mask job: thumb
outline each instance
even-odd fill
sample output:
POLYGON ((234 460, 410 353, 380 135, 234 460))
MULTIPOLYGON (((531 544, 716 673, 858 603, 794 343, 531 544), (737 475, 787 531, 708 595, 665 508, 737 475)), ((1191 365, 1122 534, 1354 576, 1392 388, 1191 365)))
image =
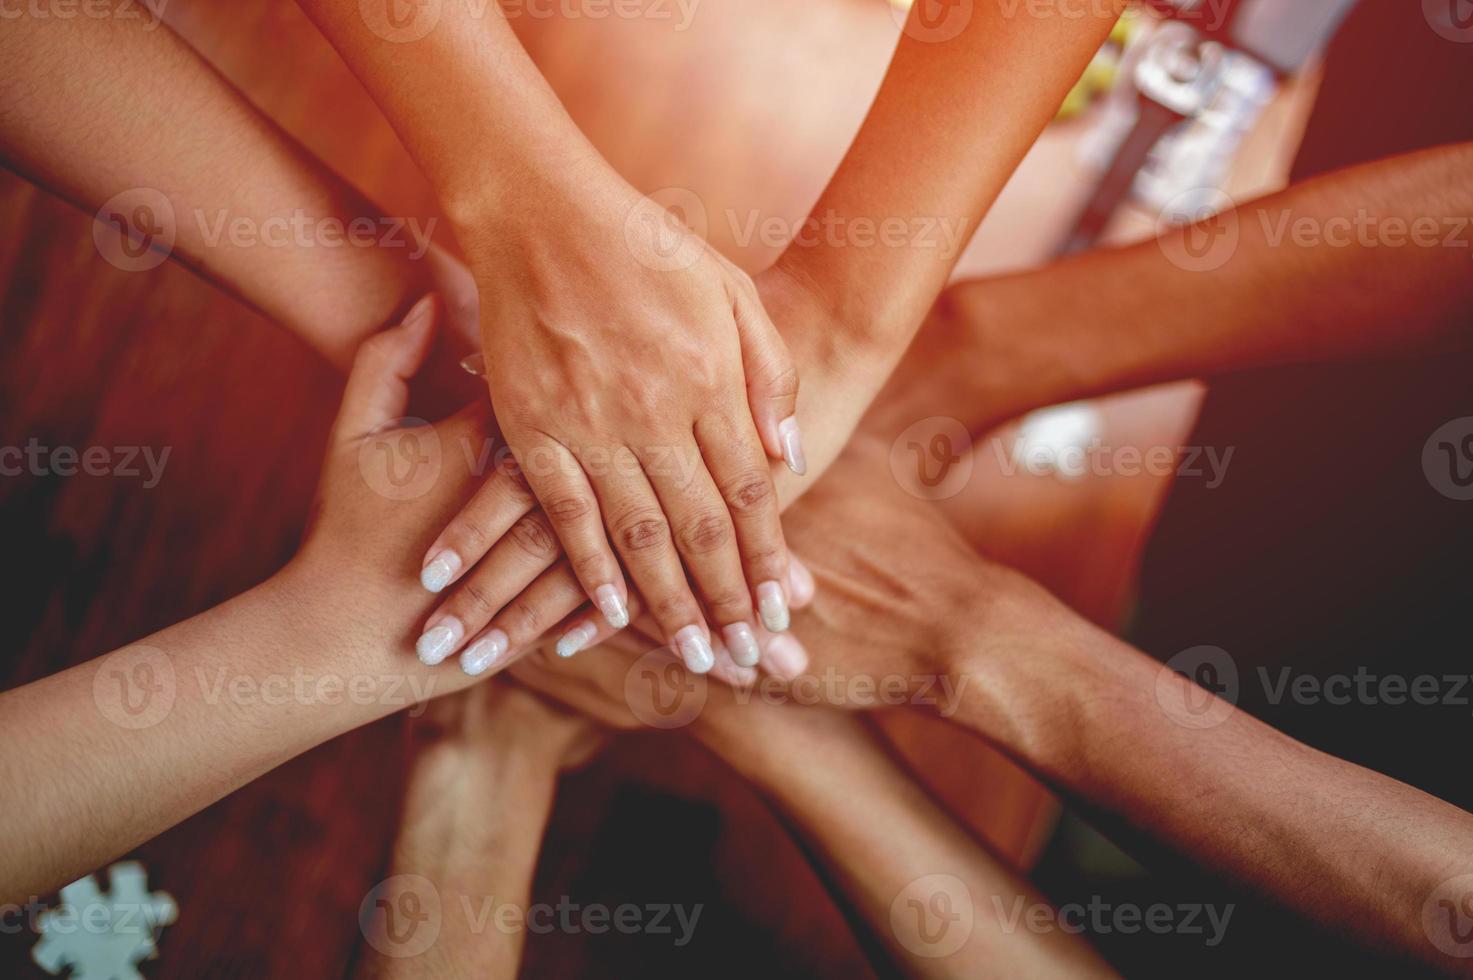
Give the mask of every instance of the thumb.
POLYGON ((436 295, 428 294, 417 302, 406 315, 402 323, 379 332, 362 343, 357 352, 348 378, 334 431, 334 440, 352 439, 366 434, 403 415, 408 405, 409 382, 423 365, 429 352, 440 310, 436 295))
POLYGON ((733 308, 740 341, 750 409, 763 445, 770 457, 783 459, 792 472, 800 476, 806 472, 807 466, 795 413, 799 383, 798 372, 782 338, 760 301, 739 291, 733 308))

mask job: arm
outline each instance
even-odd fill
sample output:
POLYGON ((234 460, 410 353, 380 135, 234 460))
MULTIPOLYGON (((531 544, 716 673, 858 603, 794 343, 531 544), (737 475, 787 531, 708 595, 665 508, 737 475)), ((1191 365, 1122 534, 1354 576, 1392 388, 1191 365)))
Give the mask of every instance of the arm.
POLYGON ((515 686, 491 684, 435 703, 420 728, 423 745, 413 763, 388 876, 376 890, 375 899, 396 908, 411 891, 422 909, 438 910, 433 944, 421 950, 413 933, 404 939, 386 913, 375 911, 362 922, 368 942, 359 975, 380 978, 418 977, 516 976, 524 945, 532 882, 560 768, 585 754, 592 731, 588 721, 560 712, 515 686))
POLYGON ((857 719, 829 710, 767 704, 757 697, 743 704, 726 696, 712 697, 691 730, 698 739, 786 811, 811 841, 853 906, 883 941, 907 976, 942 978, 964 976, 1113 976, 1085 943, 1061 931, 1034 933, 1009 916, 1018 906, 1047 904, 1045 899, 971 837, 891 758, 857 719))
POLYGON ((433 304, 414 310, 405 325, 375 335, 361 350, 331 437, 312 524, 299 554, 278 575, 236 599, 107 655, 0 695, 0 734, 10 749, 0 759, 0 809, 7 813, 8 831, 0 842, 0 898, 43 894, 172 825, 296 754, 360 725, 471 683, 465 675, 434 676, 413 659, 407 626, 425 611, 425 600, 403 555, 465 498, 474 477, 459 461, 486 438, 481 418, 466 412, 430 430, 379 429, 403 413, 408 383, 432 342, 433 304), (383 460, 439 448, 440 466, 424 466, 407 489, 388 482, 383 460))
MULTIPOLYGON (((707 669, 712 659, 711 628, 751 627, 767 593, 781 595, 787 562, 768 458, 802 469, 794 411, 796 378, 781 339, 765 313, 749 278, 619 177, 578 131, 530 60, 496 3, 420 5, 405 25, 390 23, 379 6, 348 0, 301 0, 304 8, 367 87, 433 184, 472 265, 483 313, 481 336, 490 395, 501 430, 586 596, 616 626, 626 623, 631 584, 647 599, 665 640, 680 649, 693 669, 707 669)), ((453 585, 522 514, 493 486, 423 554, 427 588, 453 585)), ((468 640, 524 585, 505 575, 473 584, 491 608, 449 597, 461 637, 468 640)))
MULTIPOLYGON (((299 335, 342 371, 363 339, 402 316, 419 296, 434 287, 449 303, 452 354, 458 357, 474 346, 474 296, 462 268, 429 241, 430 225, 400 236, 400 246, 331 246, 331 228, 348 229, 354 220, 381 231, 380 212, 262 114, 169 28, 140 18, 115 17, 11 18, 0 36, 0 58, 7 66, 0 82, 0 152, 7 165, 91 214, 116 237, 115 220, 141 233, 145 221, 165 244, 172 233, 172 254, 194 270, 299 335), (238 223, 249 235, 231 233, 238 223)), ((134 4, 131 9, 147 18, 148 7, 134 4)))
POLYGON ((1114 827, 1139 835, 1343 934, 1449 970, 1461 965, 1441 955, 1423 928, 1424 908, 1446 881, 1470 872, 1473 816, 1415 789, 1295 742, 1091 625, 1023 576, 981 560, 937 512, 883 478, 884 456, 855 453, 788 516, 794 545, 818 580, 815 602, 794 627, 813 657, 814 669, 940 679, 941 713, 992 740, 1027 767, 1114 827))
POLYGON ((946 413, 979 431, 1033 408, 1152 383, 1278 365, 1427 352, 1469 342, 1468 326, 1473 320, 1473 181, 1473 144, 1457 144, 1400 156, 1318 177, 1191 227, 1168 230, 1160 241, 1089 252, 1034 271, 958 284, 945 292, 920 339, 865 424, 888 438, 919 418, 946 413), (1192 239, 1207 248, 1199 260, 1185 246, 1192 239))

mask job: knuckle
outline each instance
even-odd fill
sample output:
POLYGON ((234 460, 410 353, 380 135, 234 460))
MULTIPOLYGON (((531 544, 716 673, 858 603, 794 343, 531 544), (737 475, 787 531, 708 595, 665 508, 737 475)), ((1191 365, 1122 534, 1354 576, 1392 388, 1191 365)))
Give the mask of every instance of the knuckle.
POLYGON ((576 493, 553 496, 543 504, 544 510, 552 521, 559 524, 578 521, 587 517, 596 509, 593 500, 585 495, 576 493))
POLYGON ((622 522, 615 531, 622 548, 632 552, 642 552, 667 546, 670 539, 668 524, 662 516, 646 512, 634 516, 622 522))
POLYGON ((509 533, 513 541, 517 545, 529 556, 538 560, 549 561, 559 553, 559 543, 544 514, 536 513, 523 518, 514 525, 509 533))
POLYGON ((531 638, 539 636, 545 629, 541 612, 535 604, 524 598, 519 598, 509 605, 498 618, 500 628, 515 642, 523 642, 531 638))
POLYGON ((753 472, 742 475, 728 482, 722 489, 722 496, 732 511, 745 514, 763 508, 769 504, 773 498, 773 484, 766 473, 753 472))
POLYGON ((731 541, 733 534, 731 522, 725 515, 707 514, 698 517, 685 524, 680 531, 680 542, 682 549, 694 554, 703 554, 720 549, 731 541))
POLYGON ((484 620, 494 614, 498 608, 491 593, 484 584, 475 579, 466 582, 460 592, 459 598, 460 612, 467 614, 462 618, 484 620))
POLYGON ((606 561, 605 557, 602 553, 597 552, 579 557, 571 562, 572 569, 579 581, 601 581, 605 579, 606 561))
POLYGON ((747 565, 751 569, 754 580, 761 581, 774 578, 780 578, 785 571, 785 553, 782 548, 767 544, 760 544, 744 549, 744 555, 747 565))
POLYGON ((658 622, 682 626, 695 622, 697 608, 693 598, 688 593, 677 592, 656 598, 652 604, 651 610, 658 622))
POLYGON ((773 370, 764 383, 769 397, 784 399, 795 399, 799 391, 799 374, 797 368, 784 356, 775 366, 773 370))
POLYGON ((718 619, 724 624, 748 618, 751 613, 751 601, 745 590, 729 589, 722 589, 713 592, 707 596, 707 602, 718 619))

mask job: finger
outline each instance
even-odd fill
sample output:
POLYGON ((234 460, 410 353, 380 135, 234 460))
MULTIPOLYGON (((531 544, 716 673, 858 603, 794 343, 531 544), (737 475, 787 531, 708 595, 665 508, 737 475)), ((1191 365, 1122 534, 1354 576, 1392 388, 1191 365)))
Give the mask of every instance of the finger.
MULTIPOLYGON (((753 667, 739 665, 718 637, 713 642, 714 662, 707 676, 737 688, 746 688, 756 685, 759 675, 753 667)), ((634 623, 646 636, 658 634, 659 626, 646 614, 642 614, 636 597, 632 610, 634 623)), ((590 646, 605 643, 615 636, 634 636, 632 631, 608 631, 599 628, 590 646)), ((672 660, 680 662, 681 658, 667 647, 656 647, 669 655, 672 660)), ((639 649, 647 649, 646 645, 639 649)))
POLYGON ((418 300, 400 324, 382 331, 365 340, 357 351, 345 388, 342 402, 333 431, 335 441, 353 439, 375 430, 403 415, 408 404, 409 382, 423 365, 430 349, 438 313, 438 302, 433 293, 418 300))
POLYGON ((797 609, 804 608, 811 604, 816 594, 816 585, 812 573, 798 557, 789 553, 788 558, 789 565, 788 594, 792 608, 797 609))
POLYGON ((438 593, 457 580, 464 570, 473 566, 536 506, 536 501, 512 459, 504 457, 493 472, 430 547, 424 556, 420 580, 423 587, 430 592, 438 593))
MULTIPOLYGON (((645 461, 646 471, 656 495, 671 523, 676 548, 709 613, 713 624, 721 628, 754 622, 752 594, 743 571, 732 515, 693 441, 671 454, 649 454, 645 461)), ((771 582, 781 596, 781 580, 787 576, 785 567, 771 582)))
POLYGON ((619 629, 628 624, 628 593, 623 574, 606 535, 600 503, 580 463, 566 447, 545 437, 536 437, 517 447, 522 473, 550 522, 566 554, 570 566, 584 590, 612 626, 619 629))
POLYGON ((476 676, 494 667, 500 669, 512 662, 542 639, 547 633, 587 601, 583 587, 564 558, 540 575, 537 579, 495 615, 488 626, 468 644, 460 656, 461 669, 468 675, 476 676))
POLYGON ((638 454, 626 449, 630 466, 621 468, 618 480, 607 477, 598 480, 598 492, 608 516, 610 532, 626 569, 659 627, 659 638, 679 651, 691 672, 706 673, 715 661, 706 620, 688 582, 661 502, 644 471, 639 468, 638 454))
MULTIPOLYGON (((704 459, 735 529, 736 544, 745 580, 756 600, 763 625, 776 632, 788 629, 788 560, 775 489, 753 427, 744 419, 739 422, 713 414, 698 420, 695 435, 704 459)), ((757 641, 749 628, 740 629, 734 624, 722 633, 739 665, 754 666, 759 656, 757 641)))
POLYGON ((780 334, 753 291, 739 289, 735 295, 733 311, 741 347, 750 411, 765 450, 773 458, 781 458, 796 475, 805 475, 807 466, 796 416, 799 376, 795 365, 780 334))
POLYGON ((458 651, 466 637, 477 635, 507 604, 517 597, 562 556, 562 549, 543 512, 537 509, 518 520, 482 560, 476 564, 440 607, 431 614, 415 648, 421 661, 432 667, 458 651))

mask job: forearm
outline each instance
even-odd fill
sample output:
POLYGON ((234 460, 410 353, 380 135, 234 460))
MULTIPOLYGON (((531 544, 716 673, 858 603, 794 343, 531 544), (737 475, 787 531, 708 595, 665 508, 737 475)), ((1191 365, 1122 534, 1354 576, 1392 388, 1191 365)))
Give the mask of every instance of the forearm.
POLYGON ((575 125, 518 40, 495 0, 485 4, 447 3, 419 11, 403 29, 365 16, 356 0, 299 0, 300 4, 371 93, 433 185, 468 251, 475 250, 486 236, 502 232, 521 217, 577 197, 594 175, 607 176, 612 171, 575 125))
POLYGON ((895 362, 945 283, 967 240, 1113 25, 1124 0, 1080 16, 1040 13, 996 3, 956 5, 917 2, 870 112, 805 227, 779 260, 780 267, 824 295, 843 330, 866 337, 895 362), (945 19, 964 18, 965 26, 957 34, 949 24, 934 29, 923 19, 942 5, 945 19))
POLYGON ((1457 964, 1441 958, 1423 928, 1423 907, 1440 883, 1471 870, 1466 857, 1473 842, 1473 816, 1413 788, 1304 746, 1196 687, 1156 662, 1081 620, 1069 626, 1044 630, 951 655, 967 682, 956 719, 1000 743, 1023 763, 1118 831, 1147 838, 1208 871, 1220 874, 1342 934, 1450 969, 1457 964))
MULTIPOLYGON (((400 832, 394 847, 390 876, 415 876, 400 880, 433 893, 439 907, 439 932, 433 945, 415 956, 379 955, 365 949, 364 975, 383 978, 414 977, 516 976, 524 943, 532 882, 544 830, 553 804, 558 764, 554 747, 504 731, 500 744, 485 747, 456 740, 433 744, 416 759, 406 795, 400 832)), ((370 934, 372 950, 401 954, 406 951, 381 943, 387 936, 370 934)))
MULTIPOLYGON (((1101 975, 1110 973, 1087 946, 1061 931, 1040 934, 1021 927, 1008 914, 1023 904, 1043 905, 1046 901, 966 833, 879 746, 856 717, 824 708, 778 708, 755 701, 705 713, 694 731, 701 740, 782 807, 816 845, 847 896, 910 975, 944 977, 990 975, 1022 976, 1101 975), (918 912, 932 913, 940 902, 961 918, 955 932, 937 939, 915 925, 918 912), (801 758, 791 752, 793 743, 806 746, 801 758)), ((933 917, 929 929, 944 924, 933 917)))
MULTIPOLYGON (((433 226, 416 222, 389 236, 377 210, 265 117, 171 30, 144 17, 14 18, 0 34, 0 58, 8 67, 0 81, 0 149, 8 165, 108 224, 103 205, 116 203, 120 221, 157 230, 156 246, 173 234, 172 255, 299 335, 342 369, 362 339, 394 319, 444 276, 445 257, 426 251, 433 226)), ((467 330, 463 345, 469 349, 473 334, 467 330)))
POLYGON ((959 284, 946 291, 930 323, 868 419, 887 431, 932 414, 950 414, 979 429, 1035 407, 1155 383, 1277 365, 1351 359, 1393 353, 1418 354, 1468 342, 1473 324, 1473 181, 1473 144, 1459 144, 1349 168, 1245 205, 1220 220, 1224 233, 1182 228, 1132 247, 1091 252, 1030 272, 959 284), (1191 235, 1226 246, 1197 263, 1182 243, 1191 235))
POLYGON ((380 598, 357 607, 350 591, 323 605, 301 601, 304 595, 322 594, 321 583, 291 583, 284 574, 220 606, 102 657, 0 695, 0 727, 8 749, 0 763, 0 809, 7 814, 9 832, 0 843, 0 879, 5 899, 47 892, 157 834, 288 759, 339 734, 428 698, 465 686, 470 678, 434 673, 414 659, 406 640, 401 650, 386 638, 399 635, 389 624, 412 622, 425 604, 408 589, 402 599, 380 598), (322 614, 336 605, 347 615, 322 614))

